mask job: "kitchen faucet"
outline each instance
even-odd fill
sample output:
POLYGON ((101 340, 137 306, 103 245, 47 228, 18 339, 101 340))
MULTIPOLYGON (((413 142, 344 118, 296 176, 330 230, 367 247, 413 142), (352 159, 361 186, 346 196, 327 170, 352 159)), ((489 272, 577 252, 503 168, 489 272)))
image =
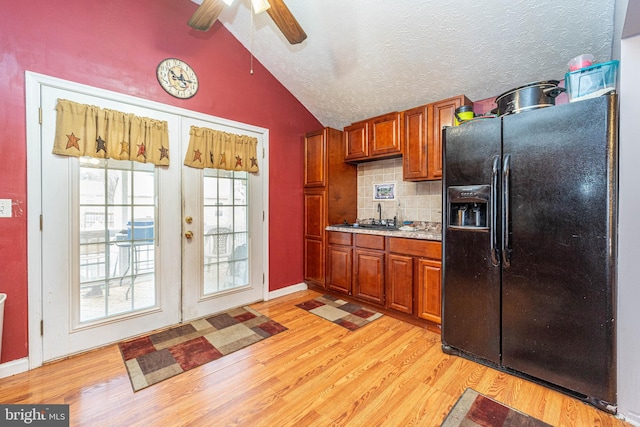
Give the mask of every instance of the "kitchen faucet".
POLYGON ((379 223, 382 223, 381 205, 379 202, 377 206, 377 210, 379 217, 379 223))

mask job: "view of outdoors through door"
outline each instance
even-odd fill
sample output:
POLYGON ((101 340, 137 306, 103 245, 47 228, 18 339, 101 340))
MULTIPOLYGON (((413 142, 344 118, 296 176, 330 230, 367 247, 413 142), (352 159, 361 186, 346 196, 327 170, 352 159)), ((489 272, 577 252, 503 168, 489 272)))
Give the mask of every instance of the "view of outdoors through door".
POLYGON ((204 237, 203 241, 204 265, 204 273, 203 294, 208 295, 227 290, 249 285, 248 264, 248 172, 238 172, 210 169, 204 170, 203 185, 204 199, 203 203, 204 237))
POLYGON ((156 304, 155 269, 155 220, 156 216, 155 199, 155 175, 153 165, 135 162, 89 158, 79 158, 79 222, 80 250, 79 323, 91 322, 151 307, 156 304))

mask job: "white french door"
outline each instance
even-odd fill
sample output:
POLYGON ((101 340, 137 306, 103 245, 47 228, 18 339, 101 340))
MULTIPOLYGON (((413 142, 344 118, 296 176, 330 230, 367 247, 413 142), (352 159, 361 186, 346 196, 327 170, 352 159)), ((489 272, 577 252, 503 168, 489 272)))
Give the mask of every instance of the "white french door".
MULTIPOLYGON (((183 166, 183 232, 184 238, 183 255, 183 314, 186 321, 223 310, 228 307, 234 307, 264 299, 264 262, 262 242, 264 241, 265 223, 263 216, 263 171, 257 174, 209 169, 199 170, 183 166)), ((184 118, 182 124, 183 139, 187 139, 190 126, 204 127, 232 133, 240 133, 258 137, 258 154, 263 151, 262 134, 192 118, 184 118)), ((186 151, 188 146, 183 144, 183 157, 191 154, 186 151)))
MULTIPOLYGON (((28 113, 27 126, 40 132, 28 131, 28 140, 38 139, 39 150, 29 150, 41 162, 29 165, 30 210, 40 208, 42 230, 29 229, 30 248, 39 248, 38 254, 30 250, 30 305, 40 298, 42 329, 36 326, 38 306, 30 306, 30 351, 41 350, 42 356, 29 354, 32 366, 164 327, 263 299, 267 288, 267 235, 264 217, 268 184, 264 178, 268 163, 264 160, 259 174, 192 169, 182 165, 191 125, 256 136, 262 151, 267 139, 265 130, 114 93, 41 76, 47 83, 35 88, 28 78, 28 105, 38 103, 42 111, 41 126, 31 124, 28 113), (168 121, 171 163, 168 168, 127 161, 65 157, 52 154, 56 117, 55 106, 59 98, 168 121)), ((30 224, 36 216, 30 211, 30 224)))
POLYGON ((170 142, 179 139, 179 119, 169 114, 112 100, 52 87, 44 86, 42 90, 42 143, 41 147, 42 175, 42 217, 43 361, 51 360, 172 324, 180 322, 180 246, 179 226, 181 211, 180 167, 159 168, 135 162, 57 156, 51 153, 55 132, 56 113, 55 106, 59 98, 168 121, 170 142))

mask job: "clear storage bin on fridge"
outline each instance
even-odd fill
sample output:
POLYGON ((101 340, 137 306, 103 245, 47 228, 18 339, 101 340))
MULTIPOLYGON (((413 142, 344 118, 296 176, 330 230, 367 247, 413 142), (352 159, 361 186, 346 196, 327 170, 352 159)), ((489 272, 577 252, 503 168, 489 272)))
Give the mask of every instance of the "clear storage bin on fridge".
POLYGON ((617 81, 617 74, 619 61, 614 60, 604 63, 596 64, 570 72, 565 74, 565 86, 570 102, 573 102, 596 97, 604 95, 615 90, 617 81))

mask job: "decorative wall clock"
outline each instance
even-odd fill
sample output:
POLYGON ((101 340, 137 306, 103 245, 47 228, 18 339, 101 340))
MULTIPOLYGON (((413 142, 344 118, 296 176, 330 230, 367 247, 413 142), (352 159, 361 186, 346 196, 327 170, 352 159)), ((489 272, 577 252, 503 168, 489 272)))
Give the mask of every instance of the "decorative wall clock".
POLYGON ((183 61, 175 58, 168 58, 160 62, 157 68, 157 79, 163 89, 168 93, 176 98, 185 99, 193 97, 196 93, 199 87, 198 78, 193 69, 183 61))

